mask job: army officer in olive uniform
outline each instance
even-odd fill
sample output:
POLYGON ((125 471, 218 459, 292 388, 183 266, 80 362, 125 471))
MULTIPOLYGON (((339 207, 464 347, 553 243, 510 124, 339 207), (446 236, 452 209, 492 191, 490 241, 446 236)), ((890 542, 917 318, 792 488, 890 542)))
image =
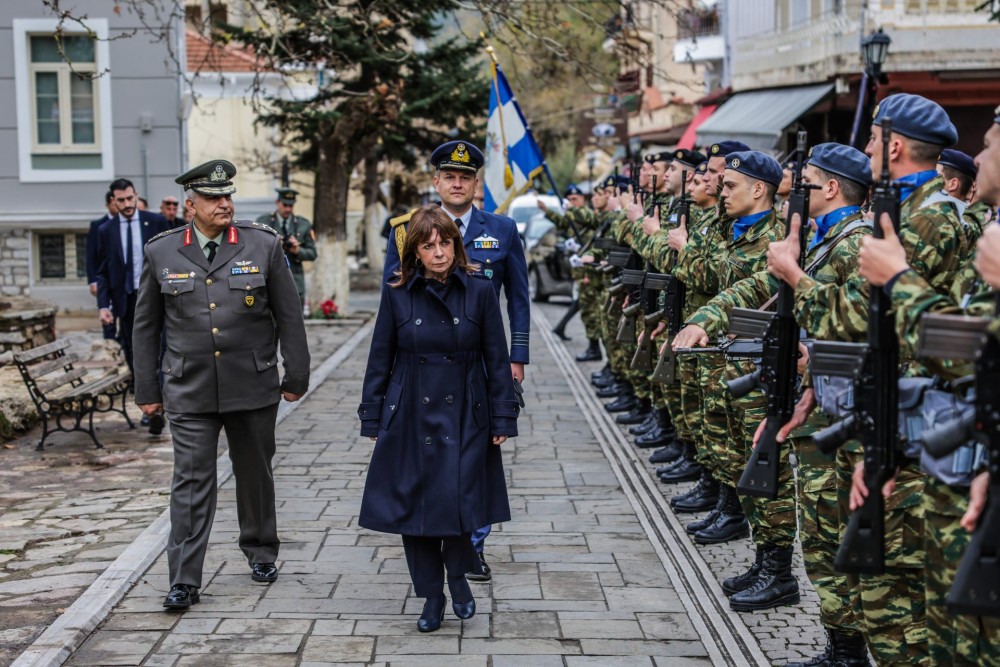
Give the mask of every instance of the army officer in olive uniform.
POLYGON ((219 432, 225 428, 235 477, 240 547, 249 563, 253 581, 272 582, 277 576, 278 540, 271 461, 275 451, 274 432, 279 401, 297 401, 309 387, 309 356, 304 325, 293 279, 282 250, 280 236, 268 226, 233 220, 234 166, 225 160, 214 160, 195 168, 175 179, 186 190, 186 208, 192 223, 153 237, 146 246, 133 332, 136 401, 145 415, 164 409, 170 421, 175 456, 170 508, 171 528, 167 546, 171 589, 163 606, 182 610, 199 601, 203 565, 216 506, 216 457, 219 432), (279 383, 277 346, 280 340, 285 372, 279 383), (161 330, 166 332, 167 348, 159 364, 161 330))
POLYGON ((276 210, 257 218, 257 223, 267 225, 276 230, 281 236, 283 248, 288 259, 302 307, 305 308, 305 280, 303 262, 316 260, 317 252, 312 224, 309 220, 294 213, 294 208, 299 192, 291 188, 277 188, 276 210))

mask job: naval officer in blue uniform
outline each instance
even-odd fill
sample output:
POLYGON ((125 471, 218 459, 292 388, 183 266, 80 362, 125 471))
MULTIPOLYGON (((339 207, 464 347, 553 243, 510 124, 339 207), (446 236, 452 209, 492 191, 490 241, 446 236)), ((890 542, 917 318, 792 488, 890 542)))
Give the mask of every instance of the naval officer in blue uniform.
MULTIPOLYGON (((502 288, 506 296, 510 330, 510 354, 512 375, 519 384, 524 378, 524 367, 529 361, 530 304, 527 265, 521 241, 513 218, 483 211, 472 205, 479 181, 478 174, 485 161, 483 154, 472 142, 457 140, 440 145, 431 155, 430 162, 436 170, 432 183, 440 198, 440 206, 458 224, 469 261, 480 266, 478 274, 490 280, 498 297, 502 288)), ((400 251, 405 242, 406 226, 412 213, 390 220, 391 229, 383 275, 383 284, 393 279, 400 266, 400 251)), ((480 559, 480 571, 467 575, 473 581, 489 581, 492 575, 483 555, 484 542, 491 529, 487 526, 473 533, 472 540, 480 559)))

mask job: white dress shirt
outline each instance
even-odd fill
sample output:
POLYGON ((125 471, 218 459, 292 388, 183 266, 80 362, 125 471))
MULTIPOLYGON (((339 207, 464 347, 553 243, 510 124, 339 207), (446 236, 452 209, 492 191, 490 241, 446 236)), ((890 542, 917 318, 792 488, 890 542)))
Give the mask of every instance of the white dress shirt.
POLYGON ((473 207, 471 207, 461 216, 457 216, 451 212, 448 208, 442 205, 442 208, 448 215, 458 226, 464 241, 465 233, 467 232, 472 213, 473 207))

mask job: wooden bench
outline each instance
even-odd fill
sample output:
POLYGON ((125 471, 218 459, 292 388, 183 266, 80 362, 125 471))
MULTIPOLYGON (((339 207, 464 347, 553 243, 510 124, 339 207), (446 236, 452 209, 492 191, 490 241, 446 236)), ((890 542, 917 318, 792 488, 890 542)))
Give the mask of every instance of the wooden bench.
POLYGON ((67 339, 58 341, 12 355, 43 422, 43 435, 36 449, 42 451, 49 433, 80 431, 88 433, 98 449, 103 447, 96 435, 93 420, 95 413, 115 411, 122 413, 130 429, 135 427, 126 410, 126 396, 130 389, 131 373, 125 365, 108 368, 102 373, 89 373, 87 368, 73 368, 80 359, 78 355, 67 351, 71 343, 67 339), (114 407, 120 395, 121 407, 114 407), (64 425, 64 420, 72 425, 64 425))

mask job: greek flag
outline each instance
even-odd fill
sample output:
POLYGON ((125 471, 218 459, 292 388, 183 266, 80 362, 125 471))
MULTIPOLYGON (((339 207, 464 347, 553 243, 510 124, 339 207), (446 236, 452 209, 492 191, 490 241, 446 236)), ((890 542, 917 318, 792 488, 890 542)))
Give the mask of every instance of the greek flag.
POLYGON ((484 209, 489 212, 503 213, 514 198, 532 187, 534 179, 549 171, 501 67, 495 61, 492 65, 492 83, 489 104, 485 158, 484 183, 484 209))

